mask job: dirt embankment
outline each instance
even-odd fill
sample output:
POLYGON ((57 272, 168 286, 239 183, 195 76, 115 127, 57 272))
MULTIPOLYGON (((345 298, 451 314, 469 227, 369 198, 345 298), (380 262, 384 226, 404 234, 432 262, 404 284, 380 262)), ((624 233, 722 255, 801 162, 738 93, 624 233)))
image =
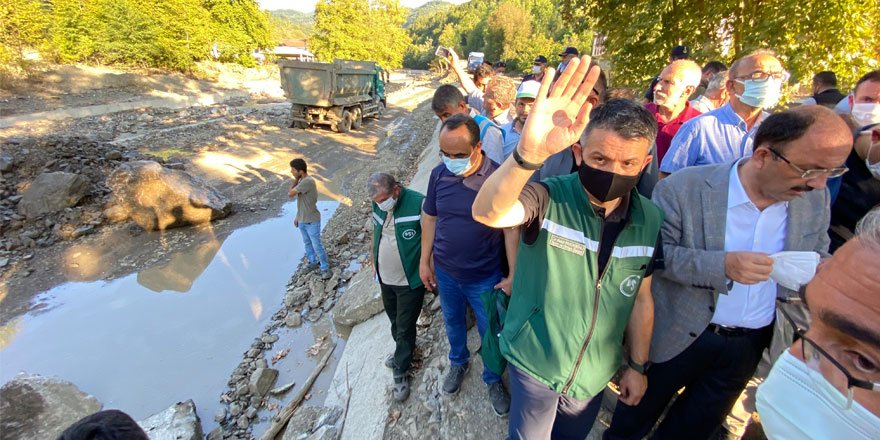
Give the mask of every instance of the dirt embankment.
MULTIPOLYGON (((232 200, 236 214, 206 226, 213 235, 222 237, 239 228, 277 214, 286 198, 290 158, 303 157, 311 164, 322 194, 345 203, 352 179, 363 164, 374 161, 381 146, 420 103, 431 97, 430 77, 411 75, 407 83, 388 84, 389 111, 383 121, 369 121, 360 130, 341 135, 325 129, 297 130, 289 128, 289 104, 282 98, 255 93, 220 104, 185 108, 147 108, 31 124, 16 124, 0 130, 0 268, 0 295, 5 301, 0 313, 0 325, 27 310, 31 297, 63 282, 117 278, 164 261, 173 250, 193 244, 193 227, 159 232, 144 232, 130 223, 114 224, 103 214, 111 198, 105 179, 121 162, 145 159, 154 160, 202 177, 232 200), (65 171, 88 179, 86 195, 74 206, 55 213, 26 218, 17 206, 23 194, 39 173, 65 171)), ((125 96, 126 101, 149 100, 153 93, 127 86, 86 92, 98 95, 125 96)), ((31 103, 40 97, 10 98, 7 94, 0 99, 8 109, 10 99, 31 103)), ((35 105, 23 104, 15 110, 16 114, 34 109, 35 105)), ((78 103, 90 105, 96 101, 86 99, 78 103)), ((268 81, 261 77, 246 83, 268 81)))

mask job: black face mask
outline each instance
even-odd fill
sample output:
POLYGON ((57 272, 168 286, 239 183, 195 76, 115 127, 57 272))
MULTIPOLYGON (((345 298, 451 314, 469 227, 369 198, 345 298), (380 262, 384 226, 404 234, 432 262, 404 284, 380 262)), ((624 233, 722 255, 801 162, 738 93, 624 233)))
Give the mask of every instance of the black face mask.
POLYGON ((638 183, 641 173, 634 176, 626 176, 590 167, 583 161, 578 168, 578 173, 580 181, 586 191, 601 202, 605 202, 619 198, 632 190, 638 183))

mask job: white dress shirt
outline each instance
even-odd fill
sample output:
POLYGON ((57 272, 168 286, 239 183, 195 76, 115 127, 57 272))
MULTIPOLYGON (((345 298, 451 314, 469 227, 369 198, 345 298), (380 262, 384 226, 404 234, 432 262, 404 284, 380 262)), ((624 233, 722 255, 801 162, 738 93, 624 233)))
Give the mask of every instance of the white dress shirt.
MULTIPOLYGON (((743 187, 738 173, 740 160, 730 170, 724 251, 741 251, 762 252, 770 255, 783 250, 786 230, 788 202, 778 202, 766 207, 763 211, 759 210, 749 198, 743 187)), ((760 328, 770 324, 775 316, 775 302, 777 287, 775 281, 769 280, 755 284, 746 285, 734 282, 733 287, 728 293, 719 295, 714 314, 711 322, 719 325, 752 328, 760 328)))

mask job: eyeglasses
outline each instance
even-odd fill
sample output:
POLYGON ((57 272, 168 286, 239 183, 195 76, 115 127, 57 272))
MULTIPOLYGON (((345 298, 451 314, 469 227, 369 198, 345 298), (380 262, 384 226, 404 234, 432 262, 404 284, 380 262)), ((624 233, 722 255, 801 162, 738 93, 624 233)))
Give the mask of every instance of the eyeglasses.
POLYGON ((846 173, 849 169, 845 166, 828 169, 813 169, 805 170, 794 164, 777 151, 772 146, 767 149, 778 158, 785 162, 798 172, 801 173, 801 178, 805 180, 809 180, 825 176, 829 178, 834 178, 839 177, 846 173))
POLYGON ((771 73, 767 72, 760 71, 756 71, 746 75, 737 77, 734 79, 751 80, 761 82, 766 81, 771 78, 785 82, 790 78, 790 72, 784 71, 771 73))
MULTIPOLYGON (((786 309, 780 305, 777 309, 791 326, 798 338, 796 343, 800 341, 803 355, 802 359, 810 369, 811 377, 817 381, 825 380, 833 385, 841 394, 841 405, 847 409, 851 408, 853 400, 853 388, 858 388, 876 392, 880 392, 880 382, 874 382, 855 378, 848 369, 806 335, 807 330, 800 327, 786 309)), ((797 303, 802 301, 788 301, 779 299, 778 303, 797 303)))

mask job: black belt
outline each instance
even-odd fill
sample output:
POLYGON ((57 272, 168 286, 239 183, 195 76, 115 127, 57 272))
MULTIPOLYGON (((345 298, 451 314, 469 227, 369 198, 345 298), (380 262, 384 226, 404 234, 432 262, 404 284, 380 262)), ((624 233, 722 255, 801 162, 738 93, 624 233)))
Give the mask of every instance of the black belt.
POLYGON ((757 329, 741 327, 728 326, 724 326, 712 323, 710 323, 707 328, 708 331, 718 335, 730 337, 736 337, 745 336, 760 332, 766 329, 768 327, 757 328, 757 329))

